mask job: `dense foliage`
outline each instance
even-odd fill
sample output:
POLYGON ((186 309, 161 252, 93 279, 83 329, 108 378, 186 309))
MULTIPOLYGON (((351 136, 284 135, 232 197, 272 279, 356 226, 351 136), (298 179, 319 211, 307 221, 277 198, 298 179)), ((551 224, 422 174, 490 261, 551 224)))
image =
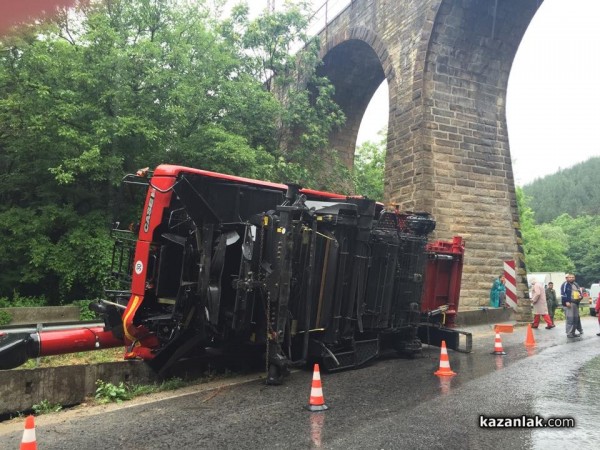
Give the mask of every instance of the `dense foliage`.
POLYGON ((372 199, 383 202, 384 198, 384 178, 385 160, 387 137, 387 130, 383 129, 379 135, 380 138, 378 142, 367 141, 357 147, 355 155, 353 171, 353 181, 357 194, 364 195, 372 199))
POLYGON ((537 180, 518 190, 518 196, 525 250, 528 270, 537 272, 556 271, 573 271, 577 276, 578 281, 587 286, 600 279, 600 184, 597 180, 600 172, 600 157, 594 157, 584 162, 537 180))
POLYGON ((45 296, 52 303, 99 295, 110 261, 112 244, 107 232, 113 219, 125 213, 118 204, 118 184, 124 174, 166 162, 276 181, 294 181, 319 188, 335 188, 335 181, 347 178, 342 168, 331 171, 339 177, 319 176, 326 167, 335 167, 335 154, 327 148, 327 135, 345 120, 341 111, 331 100, 332 88, 327 80, 316 76, 318 48, 305 40, 306 12, 296 6, 250 20, 244 7, 236 8, 230 19, 224 21, 202 1, 164 0, 105 0, 83 4, 53 20, 21 29, 21 34, 2 37, 0 44, 0 296, 12 296, 15 290, 24 295, 45 296), (301 58, 292 57, 292 42, 307 46, 301 58))
POLYGON ((574 217, 564 213, 549 223, 535 224, 535 213, 529 205, 537 200, 530 197, 526 197, 522 189, 517 189, 517 198, 519 206, 521 227, 523 237, 527 269, 533 272, 574 272, 582 285, 587 286, 600 279, 600 215, 581 215, 574 217))
POLYGON ((572 217, 584 215, 596 216, 600 215, 600 157, 595 157, 567 169, 563 169, 554 174, 538 179, 523 187, 524 194, 532 199, 530 206, 535 213, 537 223, 548 223, 565 213, 572 217))

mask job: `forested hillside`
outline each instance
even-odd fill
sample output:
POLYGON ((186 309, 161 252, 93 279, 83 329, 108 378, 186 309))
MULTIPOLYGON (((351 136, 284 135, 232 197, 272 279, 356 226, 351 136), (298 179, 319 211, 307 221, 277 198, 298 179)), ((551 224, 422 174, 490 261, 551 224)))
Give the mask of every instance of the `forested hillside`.
POLYGON ((564 213, 574 217, 582 215, 600 215, 600 157, 595 157, 569 168, 561 170, 556 173, 537 180, 523 187, 523 191, 526 196, 531 198, 530 206, 535 213, 537 223, 547 223, 564 213))
POLYGON ((600 167, 600 157, 595 157, 571 168, 562 170, 557 173, 537 180, 529 185, 517 190, 527 269, 534 272, 573 271, 582 285, 587 286, 600 279, 600 185, 598 178, 600 167))

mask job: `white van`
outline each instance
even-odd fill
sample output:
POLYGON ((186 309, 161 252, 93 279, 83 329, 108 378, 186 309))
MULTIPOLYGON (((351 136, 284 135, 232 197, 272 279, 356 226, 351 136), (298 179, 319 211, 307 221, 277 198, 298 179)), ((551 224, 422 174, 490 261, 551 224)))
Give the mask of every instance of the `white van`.
POLYGON ((596 316, 595 305, 596 300, 597 300, 600 293, 600 283, 596 283, 592 284, 589 290, 590 294, 590 315, 592 316, 596 316))

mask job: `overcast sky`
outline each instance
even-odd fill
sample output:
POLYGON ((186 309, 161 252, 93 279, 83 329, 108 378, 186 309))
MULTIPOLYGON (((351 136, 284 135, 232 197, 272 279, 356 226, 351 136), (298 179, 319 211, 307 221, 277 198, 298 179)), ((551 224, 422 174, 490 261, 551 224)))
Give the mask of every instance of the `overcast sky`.
POLYGON ((545 0, 536 14, 519 48, 509 79, 507 110, 509 137, 515 178, 518 185, 526 184, 538 177, 544 176, 586 160, 593 156, 600 156, 600 140, 597 133, 600 128, 600 0, 545 0))

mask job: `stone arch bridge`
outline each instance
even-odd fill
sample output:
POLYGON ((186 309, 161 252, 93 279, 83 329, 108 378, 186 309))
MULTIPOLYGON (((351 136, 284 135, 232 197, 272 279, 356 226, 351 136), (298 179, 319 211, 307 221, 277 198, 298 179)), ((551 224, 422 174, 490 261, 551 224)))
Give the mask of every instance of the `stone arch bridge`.
POLYGON ((448 239, 459 234, 467 242, 461 294, 461 307, 486 306, 489 302, 489 292, 493 279, 502 273, 504 260, 517 260, 517 288, 520 320, 529 320, 530 306, 524 294, 527 290, 518 215, 505 112, 507 86, 510 69, 520 42, 542 0, 353 0, 320 31, 322 73, 330 78, 336 89, 336 100, 348 117, 345 128, 331 136, 331 142, 348 166, 352 166, 357 134, 363 114, 375 90, 387 79, 389 90, 389 111, 379 112, 389 115, 385 180, 386 201, 398 204, 402 210, 427 211, 437 220, 436 239, 448 239))

